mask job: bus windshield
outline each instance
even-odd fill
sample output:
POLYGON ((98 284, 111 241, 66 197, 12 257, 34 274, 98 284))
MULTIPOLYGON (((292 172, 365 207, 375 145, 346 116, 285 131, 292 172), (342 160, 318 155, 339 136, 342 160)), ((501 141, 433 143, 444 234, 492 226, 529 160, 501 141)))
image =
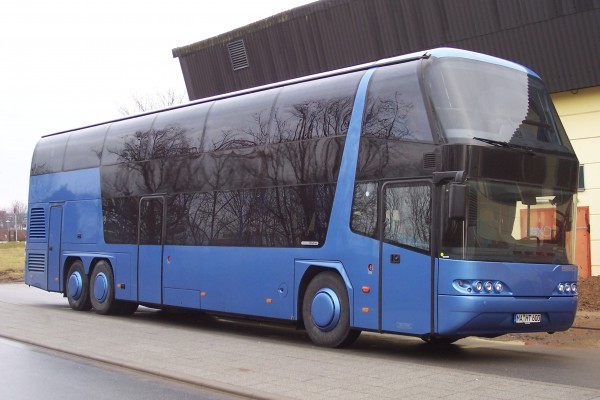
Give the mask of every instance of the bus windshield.
POLYGON ((573 151, 548 94, 541 81, 526 72, 504 66, 479 61, 456 58, 434 59, 425 71, 425 81, 435 115, 440 125, 443 134, 449 143, 462 142, 469 139, 481 139, 500 144, 512 144, 529 148, 569 152, 573 151))
MULTIPOLYGON (((574 231, 573 223, 575 198, 574 193, 559 189, 522 184, 482 180, 469 180, 467 184, 466 221, 452 221, 444 215, 441 248, 442 257, 460 259, 493 261, 564 264, 572 263, 574 259, 573 249, 574 231)), ((448 210, 448 187, 446 187, 445 204, 444 210, 448 210)))

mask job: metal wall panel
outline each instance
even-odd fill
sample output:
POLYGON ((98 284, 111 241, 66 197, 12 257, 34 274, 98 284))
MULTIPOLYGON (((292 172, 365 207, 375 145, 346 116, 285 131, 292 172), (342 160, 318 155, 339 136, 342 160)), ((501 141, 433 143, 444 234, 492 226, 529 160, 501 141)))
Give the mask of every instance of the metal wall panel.
POLYGON ((600 85, 600 69, 598 63, 600 28, 600 0, 322 0, 274 16, 213 38, 173 50, 173 56, 179 58, 190 100, 376 60, 383 58, 441 46, 457 47, 494 55, 524 64, 541 75, 552 93, 600 85), (227 43, 243 38, 250 66, 233 72, 227 49, 227 43))

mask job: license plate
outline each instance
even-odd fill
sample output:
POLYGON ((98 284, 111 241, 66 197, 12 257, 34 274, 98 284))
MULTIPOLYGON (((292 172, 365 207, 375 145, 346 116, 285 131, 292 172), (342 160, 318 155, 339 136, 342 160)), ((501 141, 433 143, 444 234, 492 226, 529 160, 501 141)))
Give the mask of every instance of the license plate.
POLYGON ((541 314, 516 314, 514 318, 514 322, 518 324, 527 324, 525 325, 540 323, 541 321, 541 314))

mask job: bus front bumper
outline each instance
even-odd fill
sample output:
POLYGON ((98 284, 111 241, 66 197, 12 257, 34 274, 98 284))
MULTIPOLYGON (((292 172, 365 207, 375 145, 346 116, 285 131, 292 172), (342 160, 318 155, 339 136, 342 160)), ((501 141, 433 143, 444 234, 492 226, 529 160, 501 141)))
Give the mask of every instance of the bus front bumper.
POLYGON ((554 332, 568 330, 572 325, 575 317, 577 306, 577 296, 532 297, 528 298, 521 297, 475 296, 460 296, 438 295, 436 334, 443 336, 497 336, 509 333, 534 332, 554 332))

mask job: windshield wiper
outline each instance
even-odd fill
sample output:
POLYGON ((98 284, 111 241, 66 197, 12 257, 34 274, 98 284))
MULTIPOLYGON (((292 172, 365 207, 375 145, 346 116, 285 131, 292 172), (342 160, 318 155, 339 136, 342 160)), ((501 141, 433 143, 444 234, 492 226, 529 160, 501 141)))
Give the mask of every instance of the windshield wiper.
POLYGON ((520 150, 525 152, 525 153, 533 155, 534 153, 532 149, 526 146, 514 144, 512 143, 485 138, 477 137, 473 137, 474 140, 482 141, 482 142, 499 147, 520 150))

